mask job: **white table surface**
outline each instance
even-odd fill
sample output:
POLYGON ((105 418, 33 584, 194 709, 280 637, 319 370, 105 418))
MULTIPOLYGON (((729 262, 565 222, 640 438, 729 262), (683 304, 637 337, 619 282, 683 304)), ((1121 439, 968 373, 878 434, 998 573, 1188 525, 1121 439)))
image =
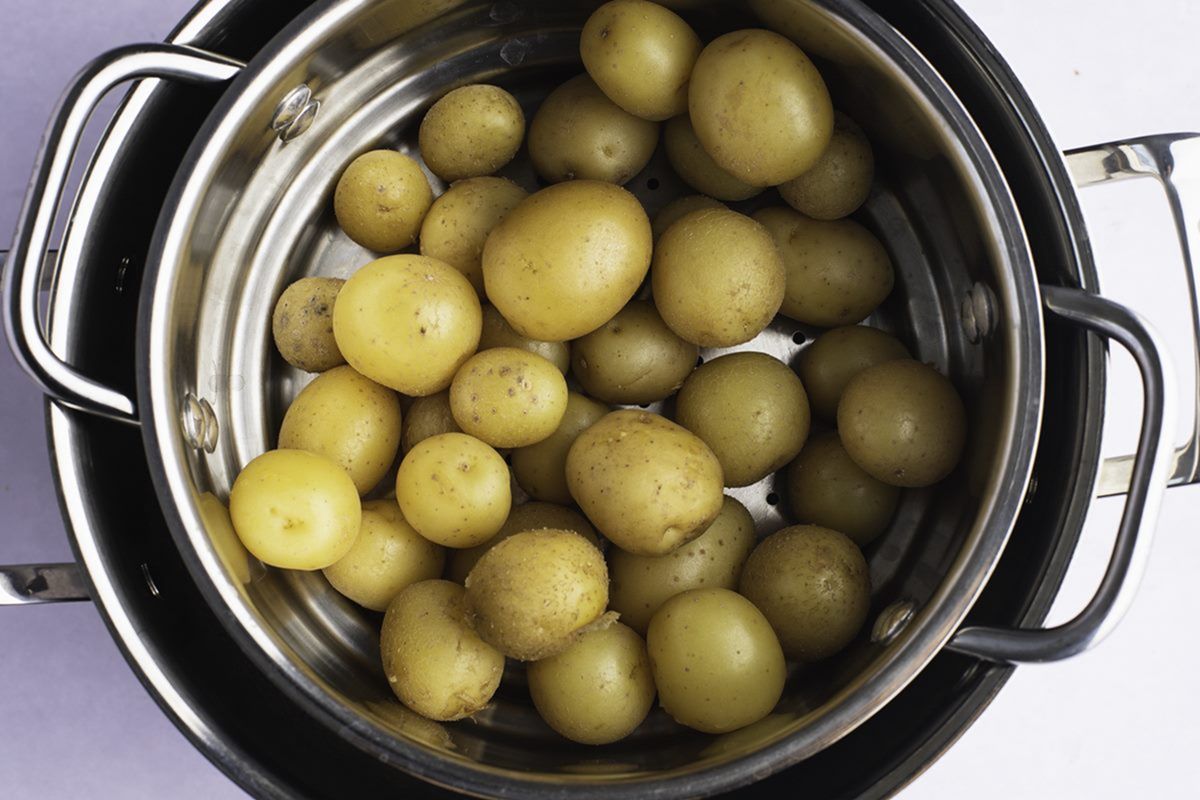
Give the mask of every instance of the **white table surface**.
MULTIPOLYGON (((1200 650, 1200 600, 1200 487, 1169 491, 1143 589, 1124 623, 1097 650, 1066 663, 1020 668, 999 697, 953 749, 901 794, 907 800, 970 796, 974 798, 1179 798, 1200 796, 1200 693, 1195 676, 1200 650)), ((0 747, 0 798, 236 798, 245 796, 201 757, 161 714, 124 663, 90 604, 0 611, 0 717, 7 725, 0 747)), ((1200 130, 1200 4, 1187 0, 1042 0, 959 0, 1013 65, 1064 149, 1153 131, 1200 130)), ((58 93, 76 68, 108 47, 163 36, 192 0, 3 0, 0 43, 0 246, 9 238, 38 137, 58 93)), ((1107 293, 1143 311, 1177 345, 1189 335, 1177 250, 1163 203, 1151 184, 1092 189, 1083 197, 1107 293)), ((67 558, 41 428, 40 398, 0 348, 0 512, 0 561, 31 561, 67 558)), ((1051 620, 1063 621, 1084 604, 1104 567, 1121 506, 1118 499, 1098 502, 1051 620)), ((1111 454, 1129 449, 1137 425, 1140 399, 1135 373, 1125 358, 1115 358, 1104 448, 1111 454)), ((1193 379, 1186 349, 1175 351, 1182 387, 1193 379)))

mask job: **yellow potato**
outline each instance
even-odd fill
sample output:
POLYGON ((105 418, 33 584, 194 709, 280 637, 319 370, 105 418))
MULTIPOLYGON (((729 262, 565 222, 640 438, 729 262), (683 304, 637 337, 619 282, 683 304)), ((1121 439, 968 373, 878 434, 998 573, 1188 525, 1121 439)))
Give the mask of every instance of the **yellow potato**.
POLYGON ((779 186, 779 194, 790 206, 811 218, 821 220, 832 220, 848 216, 864 203, 870 191, 874 173, 874 159, 870 144, 860 127, 842 113, 836 113, 833 135, 829 145, 814 165, 800 176, 779 186))
POLYGON ((340 177, 335 190, 334 201, 335 216, 343 231, 357 244, 380 253, 392 253, 410 246, 414 243, 423 220, 433 201, 432 190, 424 173, 413 158, 392 150, 378 150, 365 153, 353 160, 340 177))
POLYGON ((683 217, 695 211, 707 209, 727 209, 727 206, 719 201, 705 195, 689 195, 673 201, 663 208, 655 217, 652 222, 652 231, 655 242, 676 222, 683 217))
MULTIPOLYGON (((250 554, 237 536, 228 509, 211 491, 199 494, 197 505, 213 548, 233 578, 241 584, 249 584, 253 578, 250 554)), ((262 572, 261 565, 254 563, 255 571, 262 572)))
POLYGON ((426 439, 415 446, 402 460, 396 477, 396 499, 405 518, 422 536, 438 544, 455 548, 473 547, 487 541, 499 531, 508 515, 511 505, 510 477, 507 465, 495 450, 476 438, 460 433, 446 433, 426 439))
POLYGON ((824 332, 809 346, 802 351, 797 361, 797 371, 809 396, 814 412, 831 421, 836 420, 837 405, 846 386, 852 378, 864 369, 884 361, 911 358, 907 348, 896 338, 878 329, 861 325, 838 327, 824 332))
POLYGON ((492 229, 528 195, 526 191, 507 179, 496 177, 480 177, 458 181, 434 202, 423 222, 420 234, 420 251, 422 255, 441 260, 463 273, 479 295, 483 295, 482 253, 485 242, 492 229))
POLYGON ((604 416, 611 410, 608 406, 593 400, 580 393, 568 392, 567 406, 558 428, 547 438, 535 444, 514 450, 511 456, 511 462, 514 475, 521 488, 534 498, 545 501, 562 504, 571 504, 573 499, 567 485, 565 465, 568 453, 576 438, 588 427, 604 416))
POLYGON ((494 306, 483 306, 483 328, 479 347, 480 351, 503 347, 519 348, 546 359, 565 374, 570 366, 570 344, 566 342, 548 342, 524 337, 516 332, 494 306))
POLYGON ((442 261, 417 255, 401 255, 377 259, 356 272, 343 287, 334 310, 334 332, 338 345, 350 365, 368 378, 410 396, 427 396, 448 387, 456 371, 477 349, 482 326, 482 313, 478 298, 465 276, 442 261))
POLYGON ((436 102, 425 115, 420 126, 418 140, 422 158, 433 173, 447 183, 492 174, 510 162, 518 151, 524 137, 525 125, 523 112, 513 95, 499 87, 483 84, 475 84, 454 89, 436 102))
POLYGON ((337 278, 305 277, 289 285, 279 297, 272 316, 272 330, 274 342, 282 357, 291 365, 308 372, 322 372, 344 363, 345 359, 338 349, 332 328, 332 315, 336 297, 345 281, 337 278))
POLYGON ((890 524, 899 500, 900 490, 874 478, 853 462, 841 444, 836 432, 831 431, 810 440, 788 470, 786 481, 787 494, 795 521, 827 527, 845 534, 861 547, 876 539, 890 524))
POLYGON ((361 507, 358 493, 348 474, 333 461, 307 451, 279 449, 262 454, 246 465, 236 479, 230 493, 230 514, 236 533, 251 554, 267 564, 288 569, 307 570, 323 569, 344 556, 354 544, 360 529, 361 507))
POLYGON ((456 374, 450 388, 450 406, 455 419, 462 430, 496 447, 508 448, 528 446, 549 437, 561 422, 567 403, 567 385, 562 373, 545 358, 522 349, 502 347, 482 351, 471 357, 456 374))
POLYGON ((462 431, 454 420, 449 401, 449 390, 428 396, 415 398, 404 416, 404 424, 401 439, 401 452, 406 454, 421 441, 440 434, 458 432, 462 431))
POLYGON ((666 124, 664 134, 665 151, 672 167, 682 180, 694 189, 706 195, 729 202, 745 200, 757 196, 764 188, 743 181, 718 166, 697 138, 689 117, 685 114, 674 118, 666 124))
POLYGON ((529 502, 513 507, 500 532, 483 544, 470 548, 453 550, 450 554, 446 578, 463 584, 472 568, 485 553, 498 543, 516 534, 530 530, 553 529, 570 531, 578 534, 602 550, 603 541, 588 521, 575 510, 561 505, 539 502, 529 502))

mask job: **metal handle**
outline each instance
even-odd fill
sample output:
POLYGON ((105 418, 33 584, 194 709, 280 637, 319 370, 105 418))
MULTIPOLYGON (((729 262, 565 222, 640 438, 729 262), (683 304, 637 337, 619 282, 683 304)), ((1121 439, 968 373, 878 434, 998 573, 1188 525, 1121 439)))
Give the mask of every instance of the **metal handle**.
POLYGON ((21 605, 71 601, 81 601, 91 599, 81 568, 75 563, 41 564, 0 566, 0 605, 21 605))
MULTIPOLYGON (((1186 272, 1193 327, 1192 360, 1196 367, 1192 397, 1194 401, 1191 430, 1186 441, 1174 450, 1169 485, 1191 484, 1200 481, 1200 289, 1197 272, 1200 267, 1200 230, 1193 230, 1200 221, 1200 133, 1176 133, 1155 135, 1072 150, 1066 153, 1066 160, 1077 186, 1082 187, 1134 178, 1152 178, 1157 180, 1166 195, 1177 231, 1186 272)), ((1124 493, 1131 485, 1134 456, 1124 455, 1104 460, 1097 484, 1098 497, 1124 493)))
MULTIPOLYGON (((42 267, 59 205, 81 135, 96 104, 112 88, 127 81, 144 78, 171 78, 193 83, 220 82, 232 78, 243 65, 236 60, 184 46, 164 44, 146 44, 118 48, 94 60, 79 73, 58 103, 38 154, 5 271, 2 288, 5 332, 17 362, 48 394, 65 405, 121 421, 136 422, 134 400, 83 375, 53 353, 46 340, 38 314, 38 288, 42 280, 42 267)), ((55 273, 64 268, 60 258, 55 264, 55 273)))
POLYGON ((1134 357, 1142 378, 1144 410, 1137 451, 1133 458, 1128 495, 1108 567, 1093 598, 1075 618, 1057 627, 1045 629, 1008 629, 973 626, 960 630, 947 645, 949 650, 993 661, 1009 663, 1045 662, 1067 658, 1089 649, 1110 633, 1128 609, 1144 571, 1161 501, 1176 457, 1172 447, 1176 395, 1173 374, 1162 355, 1166 351, 1149 325, 1129 308, 1077 289, 1043 286, 1043 303, 1049 312, 1118 342, 1134 357))

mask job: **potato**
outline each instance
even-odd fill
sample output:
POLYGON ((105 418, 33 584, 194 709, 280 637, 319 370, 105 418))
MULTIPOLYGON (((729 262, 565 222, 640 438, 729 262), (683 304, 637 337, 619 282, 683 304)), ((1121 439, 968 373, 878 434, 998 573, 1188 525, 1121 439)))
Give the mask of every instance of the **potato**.
POLYGON ((250 553, 266 564, 289 569, 318 570, 334 563, 349 551, 359 533, 361 509, 358 493, 348 474, 335 462, 307 451, 279 449, 266 452, 249 462, 236 478, 230 493, 230 515, 237 535, 250 553))
POLYGON ((652 222, 652 233, 656 243, 671 225, 692 212, 707 209, 728 209, 725 205, 719 201, 705 195, 689 195, 674 200, 657 213, 652 222))
POLYGON ((497 535, 478 546, 451 551, 447 573, 447 578, 463 584, 468 574, 481 557, 496 544, 518 533, 530 530, 551 529, 571 531, 582 536, 602 551, 603 541, 588 521, 575 510, 561 505, 539 502, 530 502, 513 506, 508 518, 497 535))
POLYGON ((433 201, 432 190, 424 173, 415 160, 401 153, 390 150, 375 150, 363 154, 354 159, 341 176, 336 186, 334 198, 334 212, 339 225, 351 240, 367 249, 380 253, 392 253, 410 246, 415 242, 423 220, 433 201))
POLYGON ((563 505, 574 502, 566 481, 566 465, 567 455, 576 438, 587 428, 612 410, 607 406, 576 392, 568 392, 567 405, 562 419, 557 429, 547 438, 535 444, 514 450, 511 456, 512 469, 516 479, 521 488, 534 498, 563 505))
POLYGON ((848 325, 861 321, 877 308, 890 293, 894 283, 893 267, 886 250, 874 235, 858 223, 848 219, 829 221, 811 220, 788 208, 776 207, 760 210, 753 218, 764 225, 776 243, 786 269, 786 289, 781 308, 782 313, 800 322, 825 327, 848 325))
POLYGON ((572 364, 573 374, 588 394, 606 402, 620 404, 646 404, 664 399, 675 392, 694 368, 699 354, 697 346, 677 336, 663 321, 652 303, 647 301, 633 301, 597 330, 575 341, 573 345, 572 364))
POLYGON ((479 352, 464 363, 454 378, 450 390, 450 404, 455 420, 462 430, 496 447, 506 448, 528 446, 549 437, 558 426, 565 412, 568 392, 563 374, 545 358, 522 349, 501 347, 479 352))
POLYGON ((794 520, 834 529, 846 535, 862 548, 875 539, 889 526, 899 500, 899 489, 876 480, 856 465, 843 448, 836 432, 828 432, 810 440, 787 471, 786 488, 794 520))
POLYGON ((325 577, 335 590, 361 606, 376 611, 385 611, 391 600, 404 588, 414 583, 441 577, 445 561, 445 549, 421 536, 406 522, 394 498, 364 501, 359 535, 346 555, 323 570, 325 577))
POLYGON ((260 564, 255 563, 252 570, 251 556, 239 538, 233 526, 229 511, 219 498, 210 492, 202 492, 197 499, 197 506, 213 549, 229 572, 232 578, 242 584, 250 584, 255 572, 262 573, 262 568, 260 564))
POLYGON ((452 267, 436 259, 414 255, 400 255, 378 259, 358 270, 344 285, 334 309, 334 332, 339 347, 352 367, 370 379, 410 396, 426 396, 447 388, 459 367, 477 350, 483 318, 479 301, 468 280, 452 267))
POLYGON ((724 587, 688 590, 667 600, 650 621, 646 642, 661 707, 679 723, 706 733, 726 733, 758 721, 771 712, 781 696, 786 676, 786 666, 780 645, 767 620, 751 602, 724 587))
POLYGON ((821 220, 832 220, 845 217, 857 210, 865 201, 870 191, 874 173, 874 160, 871 145, 859 126, 839 111, 835 116, 833 133, 830 143, 814 165, 800 176, 779 186, 779 194, 793 208, 811 218, 821 220))
POLYGON ((504 667, 504 655, 480 639, 468 623, 464 589, 456 584, 441 580, 426 580, 409 586, 396 595, 387 608, 381 632, 380 647, 384 672, 393 691, 406 707, 430 719, 448 721, 469 717, 487 706, 500 683, 504 667))
POLYGON ((745 182, 719 167, 705 150, 696 136, 691 120, 686 114, 671 119, 665 126, 664 135, 665 152, 672 167, 682 180, 697 191, 717 199, 731 202, 745 200, 756 196, 763 191, 762 187, 745 182))
POLYGON ((833 110, 829 93, 817 69, 799 47, 783 36, 767 30, 740 30, 720 36, 705 47, 696 61, 689 90, 689 115, 697 137, 716 165, 748 184, 764 187, 781 184, 796 178, 814 166, 830 141, 833 129, 833 110))
POLYGON ((647 165, 657 145, 659 130, 657 123, 641 119, 620 108, 602 92, 586 74, 569 80, 550 93, 536 112, 530 126, 528 140, 529 155, 538 174, 550 183, 578 180, 597 180, 619 185, 626 183, 647 165))
POLYGON ((448 183, 492 174, 510 162, 516 154, 524 138, 525 122, 521 107, 511 94, 497 86, 482 84, 473 84, 454 89, 437 101, 426 114, 420 125, 418 139, 421 156, 433 173, 448 183))
POLYGON ((806 389, 813 411, 824 419, 831 421, 836 420, 837 406, 845 387, 853 377, 866 368, 885 361, 911 358, 907 348, 891 335, 871 327, 857 325, 835 328, 823 333, 808 347, 801 352, 797 362, 797 370, 806 389))
POLYGON ((810 415, 807 397, 801 382, 787 365, 764 353, 742 352, 724 355, 702 365, 685 382, 676 399, 676 421, 704 441, 720 461, 726 486, 748 486, 774 472, 796 457, 807 438, 810 426, 810 415))
POLYGON ((610 581, 610 608, 619 613, 622 621, 640 633, 645 633, 653 615, 666 600, 681 592, 696 588, 718 588, 736 589, 743 564, 756 543, 754 521, 743 505, 733 498, 725 497, 720 513, 702 534, 669 554, 655 557, 637 556, 614 547, 609 557, 610 581))
POLYGON ((305 277, 291 284, 284 290, 276 304, 272 317, 273 340, 281 356, 291 365, 308 372, 323 372, 344 363, 345 359, 338 348, 333 334, 332 317, 335 300, 345 281, 337 278, 305 277))
POLYGON ((661 238, 654 252, 651 276, 654 300, 660 314, 669 327, 685 340, 707 347, 727 347, 746 342, 758 335, 772 320, 783 300, 785 283, 784 265, 768 231, 750 218, 732 211, 716 209, 693 212, 676 222, 661 238))
POLYGON ((845 535, 830 529, 812 525, 797 525, 782 530, 766 538, 752 552, 743 569, 740 581, 740 592, 761 611, 777 634, 785 655, 790 659, 806 663, 821 660, 838 652, 853 640, 865 621, 870 607, 869 568, 858 547, 845 535))
POLYGON ((664 555, 702 534, 718 515, 723 503, 721 464, 701 439, 656 413, 634 410, 613 411, 581 433, 568 451, 566 473, 569 490, 591 522, 619 548, 638 555, 664 555))
POLYGON ((611 0, 592 13, 581 32, 580 52, 583 63, 590 77, 611 100, 627 112, 646 120, 661 121, 688 111, 688 83, 694 63, 701 50, 700 39, 687 23, 676 14, 647 0, 611 0))
POLYGON ((377 485, 394 462, 400 443, 402 419, 399 400, 395 393, 363 376, 349 366, 340 366, 323 373, 302 390, 289 406, 282 423, 278 439, 280 448, 306 450, 333 460, 347 471, 360 494, 365 494, 377 485))
POLYGON ((428 438, 416 445, 402 460, 396 477, 396 499, 405 518, 422 536, 438 544, 455 548, 473 547, 488 540, 499 531, 509 513, 511 502, 510 480, 507 465, 495 450, 478 439, 462 433, 447 433, 428 438))
POLYGON ((479 347, 480 351, 503 347, 519 348, 548 360, 565 375, 570 366, 570 353, 571 347, 568 342, 549 342, 527 338, 517 333, 494 306, 483 306, 483 328, 479 347))
POLYGON ((526 199, 495 228, 485 244, 483 261, 486 295, 518 334, 529 338, 554 342, 577 338, 593 331, 613 316, 636 294, 649 269, 652 244, 651 228, 646 213, 635 197, 623 189, 600 181, 580 180, 545 188, 526 199))
POLYGON ((484 292, 482 265, 482 253, 485 242, 492 229, 528 195, 526 191, 507 179, 496 177, 480 177, 463 180, 454 184, 434 202, 423 222, 420 234, 420 251, 422 255, 442 260, 464 274, 481 297, 484 292))
POLYGON ((535 661, 563 651, 574 641, 579 632, 603 614, 608 603, 608 576, 604 558, 598 549, 576 533, 557 529, 545 529, 518 533, 494 546, 478 562, 466 579, 466 599, 474 627, 481 637, 509 657, 524 661, 535 661))
POLYGON ((566 738, 583 744, 598 745, 617 741, 629 735, 645 719, 653 704, 655 689, 645 644, 639 635, 617 621, 609 626, 587 631, 561 653, 530 664, 527 670, 530 694, 537 711, 550 727, 566 738))
POLYGON ((951 382, 931 367, 913 360, 899 359, 878 364, 860 372, 847 385, 838 406, 837 420, 843 446, 853 461, 874 478, 890 485, 904 487, 923 487, 939 482, 951 472, 961 458, 966 436, 966 413, 961 399, 951 382))
POLYGON ((462 431, 454 420, 449 401, 449 390, 428 396, 415 398, 404 416, 404 422, 401 440, 401 452, 406 454, 419 443, 433 436, 462 431))

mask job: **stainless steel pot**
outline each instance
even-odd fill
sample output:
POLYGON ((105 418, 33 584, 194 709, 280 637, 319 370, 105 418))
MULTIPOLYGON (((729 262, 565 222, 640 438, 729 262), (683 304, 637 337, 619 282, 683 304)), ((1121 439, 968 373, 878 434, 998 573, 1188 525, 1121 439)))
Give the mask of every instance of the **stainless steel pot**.
MULTIPOLYGON (((565 786, 608 794, 655 792, 691 795, 734 786, 813 754, 854 728, 904 686, 955 632, 995 562, 1021 505, 1036 441, 1043 392, 1041 323, 1033 268, 1004 178, 968 115, 937 73, 878 17, 858 4, 756 3, 755 12, 828 58, 837 99, 872 128, 891 165, 865 214, 901 265, 900 291, 877 322, 898 329, 972 394, 978 435, 967 471, 935 496, 909 495, 898 524, 870 559, 884 621, 903 620, 906 606, 918 609, 908 625, 881 626, 880 645, 864 641, 838 665, 797 676, 774 724, 719 742, 679 733, 658 719, 627 746, 598 753, 562 747, 509 695, 480 726, 433 732, 398 714, 376 672, 370 624, 316 580, 272 572, 245 586, 237 584, 208 538, 194 502, 197 491, 223 491, 241 463, 266 447, 297 378, 269 359, 265 319, 278 288, 300 272, 344 273, 367 257, 334 234, 323 200, 332 179, 355 152, 381 137, 402 141, 429 100, 457 83, 479 79, 508 81, 519 94, 555 77, 575 59, 575 35, 587 11, 539 4, 437 8, 397 3, 336 3, 316 9, 259 52, 224 95, 193 149, 161 218, 144 291, 139 367, 142 420, 163 503, 194 576, 237 640, 272 679, 365 750, 431 780, 487 795, 560 793, 565 786), (870 109, 854 106, 864 84, 872 87, 870 109), (966 298, 965 319, 977 344, 960 329, 959 300, 966 298), (446 14, 417 21, 413 9, 446 14), (811 46, 815 32, 833 49, 811 46)), ((1113 565, 1097 598, 1081 618, 1053 634, 963 630, 950 647, 994 659, 1051 658, 1071 653, 1094 641, 1126 598, 1121 582, 1145 548, 1136 523, 1152 521, 1155 492, 1167 478, 1163 409, 1171 395, 1149 333, 1123 309, 1077 292, 1048 289, 1047 307, 1131 345, 1149 381, 1139 467, 1113 565)), ((40 343, 29 286, 37 287, 33 264, 53 209, 36 192, 56 197, 70 152, 58 149, 35 186, 5 283, 16 306, 9 329, 29 365, 66 403, 127 419, 133 403, 77 375, 40 343)), ((121 70, 219 80, 234 69, 228 60, 166 48, 119 53, 82 81, 77 101, 121 70)), ((69 101, 53 137, 71 141, 80 112, 69 101)), ((659 193, 640 192, 651 208, 670 186, 654 164, 634 185, 659 177, 659 193)), ((773 517, 761 485, 748 497, 765 524, 773 517)), ((771 342, 792 342, 793 329, 771 342)))

